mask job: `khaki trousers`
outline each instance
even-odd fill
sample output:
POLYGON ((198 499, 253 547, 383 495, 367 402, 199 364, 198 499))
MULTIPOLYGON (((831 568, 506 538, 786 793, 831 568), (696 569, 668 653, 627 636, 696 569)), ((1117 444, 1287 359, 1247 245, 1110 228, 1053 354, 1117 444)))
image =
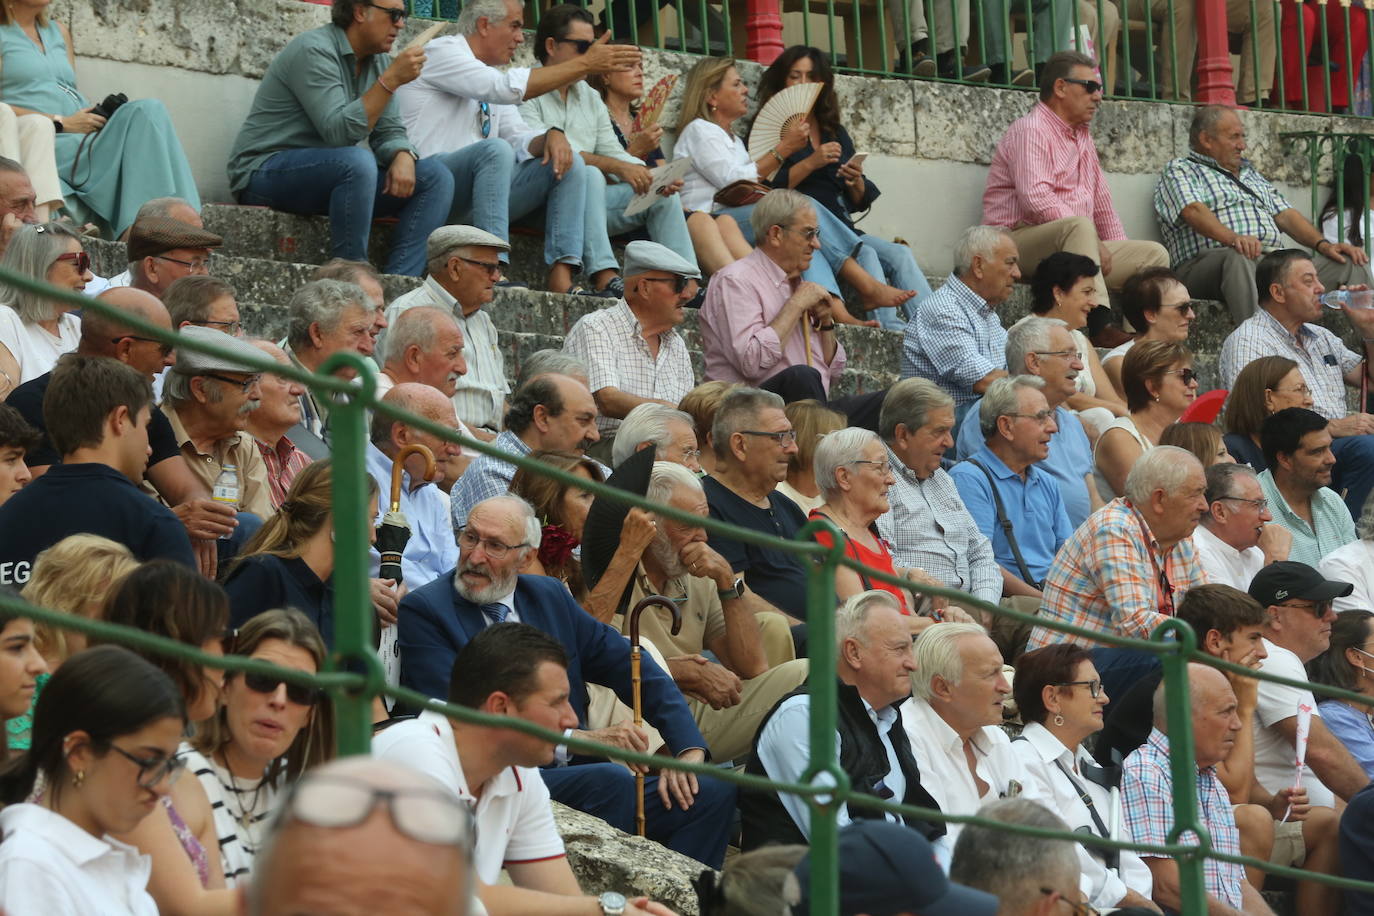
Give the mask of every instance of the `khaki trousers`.
MULTIPOLYGON (((1252 31, 1256 31, 1260 51, 1258 97, 1266 98, 1273 83, 1276 51, 1273 3, 1256 3, 1256 16, 1252 20, 1249 0, 1227 0, 1227 31, 1243 34, 1243 43, 1237 93, 1238 101, 1249 102, 1256 99, 1256 67, 1252 31)), ((1166 34, 1155 57, 1155 72, 1165 98, 1189 101, 1198 41, 1194 0, 1173 0, 1174 13, 1172 50, 1177 60, 1178 87, 1174 87, 1174 69, 1171 64, 1169 39, 1166 34)), ((1130 20, 1140 22, 1147 16, 1154 21, 1164 23, 1169 15, 1169 0, 1127 0, 1126 9, 1130 20)), ((1133 47, 1132 67, 1143 75, 1148 75, 1149 66, 1146 59, 1134 56, 1137 48, 1133 47)))
POLYGON ((800 686, 807 678, 809 663, 804 659, 796 659, 771 669, 755 678, 744 681, 740 702, 734 706, 718 710, 696 699, 688 697, 688 705, 709 747, 713 761, 743 760, 750 752, 755 735, 764 717, 780 699, 800 686))
POLYGON ((1100 265, 1099 242, 1109 252, 1112 262, 1110 273, 1097 276, 1098 305, 1108 305, 1107 289, 1120 289, 1126 279, 1142 269, 1156 266, 1169 267, 1169 259, 1166 249, 1158 242, 1129 240, 1100 242, 1092 219, 1085 217, 1070 217, 1043 224, 1013 229, 1011 235, 1018 247, 1023 275, 1030 276, 1042 260, 1057 251, 1066 251, 1087 256, 1100 265))

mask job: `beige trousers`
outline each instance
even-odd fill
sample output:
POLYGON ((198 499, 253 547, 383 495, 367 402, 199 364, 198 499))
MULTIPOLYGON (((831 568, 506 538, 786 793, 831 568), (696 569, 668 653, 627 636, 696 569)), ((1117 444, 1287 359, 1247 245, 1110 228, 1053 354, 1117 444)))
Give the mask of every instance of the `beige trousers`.
MULTIPOLYGON (((1256 99, 1256 67, 1251 30, 1257 31, 1260 54, 1258 87, 1261 97, 1266 97, 1273 84, 1276 48, 1273 3, 1258 2, 1253 20, 1249 0, 1227 0, 1228 31, 1244 35, 1240 69, 1237 84, 1237 99, 1246 102, 1256 99)), ((1173 0, 1173 51, 1177 59, 1178 88, 1174 88, 1174 69, 1171 65, 1169 38, 1165 34, 1155 59, 1155 71, 1165 98, 1189 100, 1198 41, 1194 0, 1173 0)), ((1147 15, 1155 22, 1165 22, 1169 15, 1169 0, 1128 0, 1126 9, 1130 19, 1139 23, 1147 15)), ((1145 60, 1132 56, 1132 68, 1143 74, 1148 74, 1148 65, 1145 60)))
POLYGON ((710 749, 712 761, 719 762, 733 760, 742 761, 749 754, 754 737, 764 717, 780 699, 800 686, 807 678, 810 663, 805 659, 796 659, 769 670, 755 678, 743 682, 740 702, 734 706, 717 710, 699 700, 688 698, 688 705, 710 749))
POLYGON ((1057 251, 1067 251, 1087 256, 1100 265, 1099 244, 1106 248, 1111 258, 1111 269, 1104 278, 1101 273, 1097 278, 1098 305, 1108 304, 1107 289, 1120 289, 1128 277, 1145 268, 1170 265, 1166 249, 1158 242, 1129 240, 1100 242, 1093 221, 1087 217, 1070 217, 1035 226, 1014 229, 1010 232, 1018 247, 1022 274, 1030 276, 1042 260, 1057 251))
POLYGON ((52 120, 42 115, 34 114, 18 116, 9 105, 0 103, 0 156, 15 160, 23 166, 34 188, 38 206, 47 205, 54 209, 61 207, 63 200, 56 166, 54 146, 55 130, 52 120))

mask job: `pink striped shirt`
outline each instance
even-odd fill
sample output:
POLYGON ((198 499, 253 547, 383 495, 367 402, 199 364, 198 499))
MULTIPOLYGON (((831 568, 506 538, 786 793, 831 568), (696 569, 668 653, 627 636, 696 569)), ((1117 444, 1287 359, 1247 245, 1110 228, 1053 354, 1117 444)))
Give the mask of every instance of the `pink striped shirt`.
POLYGON ((1038 225, 1075 216, 1092 218, 1100 240, 1126 240, 1126 235, 1114 208, 1088 125, 1072 127, 1039 100, 1031 111, 1011 124, 999 142, 990 167, 983 202, 983 224, 1013 228, 1038 225))

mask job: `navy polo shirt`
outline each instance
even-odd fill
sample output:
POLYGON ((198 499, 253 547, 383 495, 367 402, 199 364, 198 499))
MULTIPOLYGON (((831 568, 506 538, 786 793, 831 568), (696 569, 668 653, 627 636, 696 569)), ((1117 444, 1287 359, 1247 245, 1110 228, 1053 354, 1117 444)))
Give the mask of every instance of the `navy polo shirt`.
MULTIPOLYGON (((743 575, 748 588, 776 608, 804 620, 807 612, 806 595, 807 573, 798 555, 771 548, 743 543, 711 532, 708 538, 708 545, 730 563, 732 570, 743 575)), ((768 493, 768 508, 759 507, 742 498, 708 475, 701 481, 708 501, 710 517, 745 528, 790 540, 808 521, 793 500, 776 491, 768 493)))
POLYGON ((98 535, 125 545, 140 562, 163 557, 197 568, 187 531, 174 514, 137 488, 125 475, 109 465, 97 463, 55 465, 0 506, 0 583, 20 587, 27 583, 35 555, 69 535, 81 533, 98 535))
MULTIPOLYGON (((5 403, 17 410, 27 423, 42 433, 42 439, 39 445, 25 455, 25 462, 30 468, 60 464, 61 457, 54 448, 47 434, 42 410, 44 397, 52 376, 50 372, 19 385, 6 399, 5 403)), ((157 406, 152 406, 148 430, 149 444, 152 450, 148 463, 150 468, 165 460, 180 455, 179 446, 169 420, 157 406)))
POLYGON ((257 554, 246 557, 232 567, 223 585, 229 597, 231 626, 238 628, 260 613, 272 609, 290 607, 299 610, 316 624, 327 647, 332 649, 334 642, 332 581, 321 581, 304 560, 297 558, 285 558, 267 554, 257 554))

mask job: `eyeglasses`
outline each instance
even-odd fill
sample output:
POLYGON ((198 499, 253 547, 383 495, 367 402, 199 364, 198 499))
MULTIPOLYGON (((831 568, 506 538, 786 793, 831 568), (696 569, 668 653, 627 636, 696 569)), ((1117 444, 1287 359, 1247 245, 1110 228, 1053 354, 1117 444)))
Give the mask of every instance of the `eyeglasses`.
POLYGON ((365 5, 383 12, 389 17, 393 25, 399 24, 407 18, 407 13, 404 6, 398 8, 381 6, 371 2, 365 2, 365 5))
POLYGON ((509 545, 497 540, 480 537, 465 527, 459 530, 457 537, 457 544, 464 551, 469 551, 475 548, 480 544, 489 558, 500 561, 512 550, 528 546, 524 543, 509 545))
POLYGON ((130 340, 154 343, 163 357, 169 356, 173 348, 172 344, 163 342, 155 339, 133 335, 125 335, 120 337, 113 338, 109 339, 112 344, 117 344, 124 340, 130 340))
POLYGON ((1281 388, 1271 388, 1266 390, 1276 393, 1291 393, 1306 397, 1312 394, 1311 388, 1307 384, 1303 384, 1297 387, 1289 389, 1281 388))
POLYGON ((788 231, 795 232, 809 241, 815 240, 819 238, 821 231, 819 227, 810 227, 803 229, 798 229, 788 226, 783 226, 784 231, 788 231))
POLYGON ((883 460, 859 459, 847 462, 846 465, 870 465, 875 467, 882 471, 886 470, 888 466, 887 462, 883 460))
POLYGON ((1191 313, 1196 315, 1197 311, 1196 308, 1192 302, 1186 302, 1180 304, 1163 306, 1163 308, 1169 308, 1176 309, 1180 314, 1191 313))
POLYGON ((1167 370, 1164 374, 1169 375, 1178 375, 1183 384, 1186 386, 1198 381, 1199 377, 1197 371, 1190 367, 1188 368, 1167 370))
POLYGON ((499 279, 503 271, 503 265, 499 262, 487 262, 468 258, 461 256, 455 256, 458 260, 483 270, 491 277, 499 279))
POLYGON ((208 273, 211 261, 209 255, 203 259, 184 260, 168 257, 164 255, 155 255, 154 258, 182 265, 186 267, 193 273, 208 273))
POLYGON ((1330 610, 1332 605, 1330 601, 1317 603, 1313 602, 1307 602, 1302 604, 1284 603, 1274 605, 1280 607, 1309 611, 1317 619, 1324 618, 1330 610))
POLYGON ((186 766, 186 760, 178 755, 150 758, 141 758, 111 743, 110 748, 138 767, 137 786, 146 789, 152 790, 165 779, 169 788, 174 785, 186 766))
POLYGON ((778 445, 784 447, 791 444, 795 444, 797 438, 795 430, 791 429, 777 432, 745 430, 737 431, 741 434, 745 435, 763 437, 772 439, 778 445))
POLYGON ((1088 687, 1091 697, 1095 699, 1100 697, 1102 692, 1102 685, 1099 679, 1084 680, 1069 682, 1063 682, 1052 685, 1058 687, 1069 687, 1084 686, 1088 687))
POLYGON ((1103 88, 1103 84, 1095 80, 1075 78, 1063 77, 1063 81, 1082 87, 1090 96, 1101 92, 1103 88))
POLYGON ((1049 351, 1032 351, 1033 354, 1042 358, 1047 358, 1051 357, 1067 359, 1082 359, 1082 353, 1075 349, 1065 349, 1067 350, 1049 351))
POLYGON ((487 139, 490 133, 491 125, 490 104, 484 100, 479 103, 479 114, 480 132, 483 139, 487 139))
POLYGON ((1041 887, 1040 891, 1044 896, 1059 896, 1059 901, 1068 905, 1071 916, 1100 916, 1100 912, 1096 908, 1085 902, 1075 902, 1067 896, 1053 889, 1041 887))
POLYGON ((240 320, 226 321, 214 321, 207 320, 196 322, 189 322, 193 325, 223 328, 224 332, 232 336, 236 336, 242 331, 242 324, 240 320))
POLYGON ((247 394, 254 386, 259 384, 261 379, 261 374, 253 374, 242 380, 212 373, 203 373, 202 377, 214 379, 229 385, 239 388, 243 394, 247 394))
POLYGON ((83 251, 72 253, 66 253, 58 256, 53 260, 58 261, 72 261, 75 270, 79 273, 84 273, 90 268, 91 262, 89 254, 83 251))
POLYGON ((1055 411, 1051 409, 1045 409, 1032 414, 1028 414, 1014 413, 1006 415, 1007 416, 1018 418, 1030 419, 1043 425, 1053 419, 1055 411))
POLYGON ((303 685, 291 684, 273 676, 256 673, 244 672, 242 676, 244 686, 256 693, 266 695, 275 694, 280 686, 285 684, 287 698, 290 702, 303 706, 314 706, 322 697, 319 689, 303 685))
POLYGON ((1264 498, 1254 499, 1247 498, 1226 496, 1221 498, 1217 501, 1229 501, 1249 504, 1254 507, 1257 511, 1262 513, 1268 510, 1268 500, 1264 498))
POLYGON ((680 296, 685 291, 693 278, 681 276, 676 276, 669 278, 663 278, 647 277, 641 278, 650 282, 671 284, 674 292, 680 296))
POLYGON ((378 803, 385 803, 394 826, 402 834, 411 839, 432 845, 471 848, 474 838, 471 810, 448 793, 420 788, 380 789, 361 781, 335 775, 313 775, 300 780, 290 791, 286 801, 286 815, 313 826, 331 829, 354 827, 366 821, 378 803))
POLYGON ((585 55, 594 43, 594 40, 562 38, 556 38, 554 42, 573 45, 579 55, 585 55))

